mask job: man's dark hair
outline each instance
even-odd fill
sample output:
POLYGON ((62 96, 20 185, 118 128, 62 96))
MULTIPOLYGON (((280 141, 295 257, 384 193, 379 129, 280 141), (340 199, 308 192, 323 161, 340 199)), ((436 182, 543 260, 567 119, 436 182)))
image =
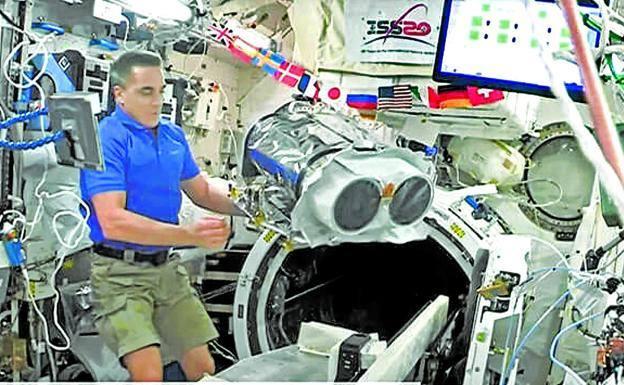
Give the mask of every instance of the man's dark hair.
POLYGON ((124 87, 134 67, 162 67, 162 60, 157 54, 147 51, 130 51, 121 55, 111 66, 111 88, 117 85, 124 87))

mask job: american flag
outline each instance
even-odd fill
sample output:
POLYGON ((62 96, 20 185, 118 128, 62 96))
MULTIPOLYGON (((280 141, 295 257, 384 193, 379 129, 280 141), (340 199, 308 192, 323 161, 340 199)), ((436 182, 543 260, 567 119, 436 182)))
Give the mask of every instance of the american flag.
POLYGON ((378 92, 378 110, 389 109, 411 108, 413 96, 409 85, 395 85, 397 86, 383 87, 379 87, 378 92))

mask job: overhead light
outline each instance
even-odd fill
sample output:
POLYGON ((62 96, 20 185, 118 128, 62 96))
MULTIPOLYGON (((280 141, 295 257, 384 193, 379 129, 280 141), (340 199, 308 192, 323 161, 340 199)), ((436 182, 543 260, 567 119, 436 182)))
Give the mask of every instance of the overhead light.
POLYGON ((179 0, 120 0, 116 1, 129 11, 148 17, 160 20, 165 20, 188 21, 192 16, 192 11, 185 3, 179 0))

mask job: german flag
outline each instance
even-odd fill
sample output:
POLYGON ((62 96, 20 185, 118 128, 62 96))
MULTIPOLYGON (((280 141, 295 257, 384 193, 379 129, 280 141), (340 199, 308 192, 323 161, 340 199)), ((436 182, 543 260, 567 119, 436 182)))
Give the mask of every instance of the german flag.
POLYGON ((504 95, 502 91, 485 89, 468 86, 461 86, 450 85, 446 86, 440 86, 437 91, 428 86, 428 95, 429 107, 436 109, 459 108, 469 108, 481 105, 491 104, 504 99, 504 95))

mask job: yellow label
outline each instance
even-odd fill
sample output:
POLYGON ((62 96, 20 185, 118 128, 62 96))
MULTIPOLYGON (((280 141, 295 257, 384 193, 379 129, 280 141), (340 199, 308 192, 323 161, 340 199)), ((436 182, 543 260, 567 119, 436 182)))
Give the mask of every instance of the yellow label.
POLYGON ((271 230, 270 230, 264 235, 263 239, 265 242, 270 243, 274 238, 277 234, 275 231, 271 230))
POLYGON ((260 211, 261 212, 256 213, 255 217, 252 220, 254 224, 255 225, 259 227, 260 226, 264 223, 265 219, 264 213, 260 211))
POLYGON ((294 250, 294 243, 292 242, 293 241, 288 239, 283 242, 282 246, 285 251, 290 253, 291 252, 294 250))
POLYGON ((73 268, 75 264, 73 259, 68 259, 64 261, 63 265, 63 269, 65 270, 69 270, 73 268))
POLYGON ((458 224, 454 223, 450 226, 451 231, 457 236, 457 237, 462 238, 465 236, 465 232, 458 224))
POLYGON ((240 194, 237 188, 232 186, 229 192, 230 196, 232 199, 236 199, 239 198, 240 194))
POLYGON ((488 285, 477 289, 477 293, 489 300, 493 300, 496 296, 507 296, 510 294, 510 290, 509 283, 499 278, 498 277, 495 281, 488 285))
POLYGON ((29 284, 29 291, 31 295, 31 296, 35 297, 36 293, 36 286, 35 282, 30 281, 29 284))

